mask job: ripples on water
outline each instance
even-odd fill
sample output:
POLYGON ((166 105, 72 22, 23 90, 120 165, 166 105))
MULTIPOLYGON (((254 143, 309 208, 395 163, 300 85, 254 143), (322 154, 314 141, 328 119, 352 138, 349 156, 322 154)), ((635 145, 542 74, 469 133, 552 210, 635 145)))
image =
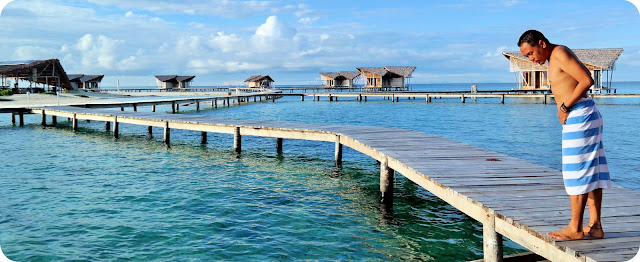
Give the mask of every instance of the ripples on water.
MULTIPOLYGON (((396 179, 396 203, 392 214, 379 208, 379 173, 376 161, 345 147, 344 164, 340 171, 333 170, 333 143, 285 140, 283 156, 275 155, 275 138, 243 137, 243 154, 238 158, 231 153, 232 135, 209 134, 209 145, 199 145, 200 132, 172 130, 172 149, 163 148, 161 135, 146 136, 146 127, 121 125, 122 138, 115 142, 100 122, 80 122, 80 131, 74 134, 66 121, 60 121, 57 128, 39 126, 39 116, 27 116, 27 127, 11 127, 8 116, 0 118, 0 138, 5 158, 0 168, 2 175, 0 179, 0 244, 6 256, 17 261, 102 260, 151 260, 160 261, 195 260, 274 261, 278 260, 461 261, 480 258, 482 254, 482 232, 479 224, 401 176, 396 179)), ((428 104, 415 100, 393 103, 381 100, 359 103, 354 101, 326 102, 300 102, 296 99, 286 98, 274 103, 261 103, 215 110, 204 110, 196 114, 220 117, 299 122, 390 126, 418 130, 487 148, 555 168, 560 168, 560 127, 555 121, 554 107, 526 102, 502 105, 490 100, 480 100, 462 105, 450 99, 428 104)), ((606 123, 607 152, 615 184, 638 189, 638 155, 634 153, 636 141, 629 134, 640 131, 636 124, 640 118, 637 105, 610 105, 600 104, 606 123)), ((520 252, 515 244, 507 242, 506 253, 520 252)))

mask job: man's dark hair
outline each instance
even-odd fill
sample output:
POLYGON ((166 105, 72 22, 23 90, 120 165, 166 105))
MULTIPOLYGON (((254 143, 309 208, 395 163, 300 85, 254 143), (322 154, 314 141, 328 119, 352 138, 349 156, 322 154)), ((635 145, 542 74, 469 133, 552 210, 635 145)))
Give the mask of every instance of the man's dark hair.
POLYGON ((546 37, 540 32, 536 30, 531 29, 523 33, 519 39, 518 44, 519 48, 523 43, 527 43, 533 47, 537 46, 540 39, 541 40, 542 40, 548 44, 550 43, 546 37))

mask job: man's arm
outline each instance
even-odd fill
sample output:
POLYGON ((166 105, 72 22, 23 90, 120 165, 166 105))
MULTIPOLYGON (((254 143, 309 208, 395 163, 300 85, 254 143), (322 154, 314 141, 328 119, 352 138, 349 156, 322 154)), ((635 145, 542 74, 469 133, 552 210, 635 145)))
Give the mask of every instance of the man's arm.
POLYGON ((575 79, 578 83, 574 90, 566 100, 562 101, 566 107, 571 107, 584 96, 589 88, 593 85, 594 81, 591 77, 590 72, 578 59, 574 53, 571 50, 564 46, 558 46, 560 52, 554 52, 555 58, 559 63, 560 68, 566 73, 575 79))

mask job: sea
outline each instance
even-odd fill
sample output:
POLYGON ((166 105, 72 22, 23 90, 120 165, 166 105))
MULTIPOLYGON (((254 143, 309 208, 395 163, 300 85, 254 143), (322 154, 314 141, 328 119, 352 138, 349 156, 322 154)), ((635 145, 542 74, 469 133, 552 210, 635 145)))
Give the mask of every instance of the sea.
MULTIPOLYGON (((389 212, 379 206, 379 166, 375 160, 345 147, 342 168, 333 167, 334 143, 284 139, 283 154, 276 154, 275 138, 243 137, 243 153, 233 154, 233 135, 209 134, 208 144, 200 145, 200 132, 172 130, 172 147, 163 146, 161 128, 148 136, 146 127, 120 124, 120 139, 114 140, 101 121, 80 121, 78 132, 73 132, 70 122, 59 118, 57 126, 41 127, 39 115, 27 115, 25 127, 12 126, 10 116, 3 113, 0 117, 0 141, 3 156, 0 162, 0 249, 10 260, 19 261, 464 261, 482 258, 482 225, 400 175, 395 179, 395 208, 389 212)), ((285 97, 276 100, 215 108, 203 105, 197 112, 194 105, 180 106, 180 114, 242 119, 370 126, 387 126, 415 130, 459 141, 557 169, 561 168, 561 127, 556 116, 556 107, 533 98, 507 98, 503 105, 498 98, 467 99, 464 104, 457 98, 437 98, 428 103, 421 99, 401 98, 399 102, 370 97, 366 103, 347 98, 334 102, 285 97)), ((604 98, 595 100, 605 121, 604 141, 613 185, 640 191, 640 158, 637 135, 640 131, 640 98, 604 98)), ((413 84, 413 91, 466 91, 475 83, 462 84, 413 84)), ((613 82, 617 93, 640 94, 640 82, 613 82)), ((516 87, 514 83, 480 84, 478 90, 509 90, 516 87)), ((513 242, 505 240, 505 255, 527 251, 513 242)), ((170 106, 157 106, 157 112, 170 112, 170 106)), ((568 207, 568 200, 557 203, 568 207)), ((151 111, 146 106, 138 111, 151 111)))

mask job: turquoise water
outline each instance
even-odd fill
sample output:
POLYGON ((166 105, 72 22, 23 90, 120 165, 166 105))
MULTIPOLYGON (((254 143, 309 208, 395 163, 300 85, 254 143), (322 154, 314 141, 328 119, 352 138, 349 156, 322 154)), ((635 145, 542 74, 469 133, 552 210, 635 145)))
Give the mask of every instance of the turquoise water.
MULTIPOLYGON (((121 125, 121 139, 114 141, 102 122, 80 122, 79 132, 73 133, 68 122, 59 120, 57 127, 41 128, 39 115, 26 116, 26 127, 12 127, 9 115, 0 115, 0 141, 5 157, 0 169, 0 245, 6 256, 15 261, 98 261, 104 260, 149 261, 243 261, 332 260, 363 261, 462 261, 480 258, 482 254, 481 225, 399 175, 396 181, 396 203, 393 213, 384 213, 378 206, 378 167, 375 160, 345 148, 343 169, 333 170, 333 143, 285 140, 283 155, 276 155, 274 138, 243 137, 243 154, 239 157, 232 155, 232 135, 209 134, 209 144, 200 146, 200 132, 172 130, 172 148, 163 147, 160 129, 151 137, 146 134, 146 127, 121 125)), ((366 103, 342 98, 339 102, 300 102, 298 98, 281 98, 274 103, 266 102, 194 112, 194 106, 181 106, 182 113, 232 118, 317 123, 390 126, 417 130, 472 144, 555 168, 560 168, 560 127, 555 116, 555 107, 524 99, 510 99, 503 105, 496 99, 480 99, 461 104, 459 99, 437 99, 429 105, 420 100, 402 100, 398 103, 372 98, 366 103)), ((608 160, 615 185, 640 190, 640 160, 634 134, 640 132, 640 99, 596 100, 604 118, 608 160)), ((467 84, 414 85, 414 89, 459 90, 469 88, 467 84)), ((640 83, 617 83, 619 93, 640 93, 640 83)), ((517 245, 507 241, 506 253, 522 252, 517 245)), ((486 84, 488 89, 511 89, 512 85, 486 84)), ((158 107, 159 111, 170 111, 169 107, 158 107)))

